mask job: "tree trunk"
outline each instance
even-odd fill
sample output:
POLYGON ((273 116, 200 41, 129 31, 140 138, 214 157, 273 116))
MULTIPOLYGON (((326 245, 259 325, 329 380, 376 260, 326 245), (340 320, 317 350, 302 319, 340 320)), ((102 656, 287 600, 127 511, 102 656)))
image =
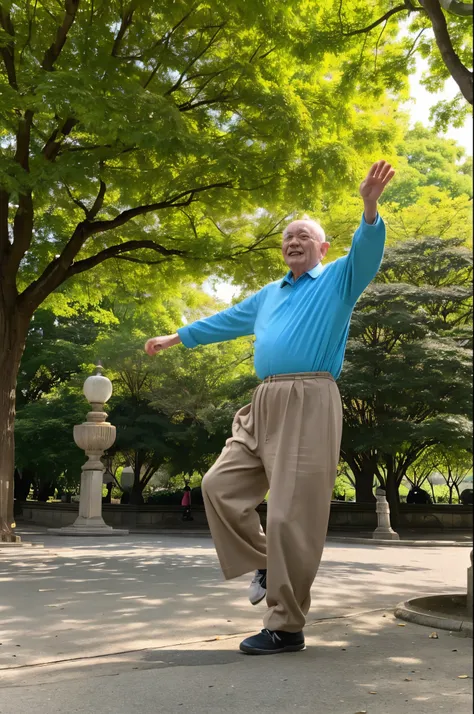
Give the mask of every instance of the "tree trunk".
POLYGON ((353 473, 355 480, 356 502, 367 503, 375 503, 375 497, 373 490, 375 475, 372 460, 363 454, 355 454, 348 451, 344 453, 343 458, 353 473))
POLYGON ((397 530, 399 523, 399 490, 396 475, 392 470, 387 471, 386 488, 386 496, 389 504, 391 525, 394 530, 397 530))
POLYGON ((17 469, 15 471, 14 496, 15 500, 22 502, 26 501, 29 495, 31 487, 33 480, 34 474, 31 470, 27 468, 28 469, 22 469, 21 472, 17 469))
POLYGON ((132 505, 144 505, 144 499, 142 491, 143 491, 143 486, 140 482, 138 485, 134 483, 134 484, 130 492, 130 498, 129 503, 132 505))
POLYGON ((374 473, 368 473, 364 470, 362 471, 357 471, 353 472, 355 477, 356 502, 365 503, 374 503, 376 499, 373 492, 374 478, 374 473))
POLYGON ((38 502, 42 502, 46 503, 50 497, 54 495, 55 487, 54 482, 41 482, 37 498, 38 502))
POLYGON ((457 483, 454 484, 454 485, 457 495, 458 500, 458 504, 461 503, 460 494, 459 484, 457 483))
POLYGON ((14 520, 13 510, 14 496, 14 466, 15 462, 14 439, 15 404, 17 376, 24 347, 28 328, 29 320, 12 310, 8 310, 0 295, 0 465, 0 542, 14 542, 18 538, 13 534, 14 520))
POLYGON ((431 22, 434 35, 442 60, 452 77, 455 81, 465 99, 472 105, 473 103, 473 73, 462 62, 454 49, 445 17, 441 8, 439 0, 420 0, 420 4, 425 10, 431 22))
POLYGON ((143 491, 145 484, 140 478, 141 474, 141 470, 142 463, 137 452, 135 452, 134 467, 134 482, 132 488, 130 492, 130 499, 129 501, 130 505, 143 505, 144 501, 143 495, 143 491))

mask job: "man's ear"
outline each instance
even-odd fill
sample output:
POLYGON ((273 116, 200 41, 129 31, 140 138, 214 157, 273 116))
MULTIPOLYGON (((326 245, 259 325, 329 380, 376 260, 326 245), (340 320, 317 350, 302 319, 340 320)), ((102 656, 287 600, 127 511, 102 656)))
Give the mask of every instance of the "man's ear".
POLYGON ((326 241, 321 244, 321 253, 322 257, 325 257, 328 252, 330 247, 330 243, 326 241))

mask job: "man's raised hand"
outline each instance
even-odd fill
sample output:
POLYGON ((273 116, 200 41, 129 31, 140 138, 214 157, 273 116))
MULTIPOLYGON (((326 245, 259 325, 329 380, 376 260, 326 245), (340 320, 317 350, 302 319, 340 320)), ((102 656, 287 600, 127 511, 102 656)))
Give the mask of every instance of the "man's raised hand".
POLYGON ((155 337, 148 340, 145 345, 145 350, 148 355, 153 356, 160 352, 180 343, 181 339, 177 333, 172 335, 155 337))
POLYGON ((387 185, 395 175, 395 171, 387 161, 381 160, 373 164, 366 177, 360 185, 360 194, 364 201, 370 203, 376 203, 387 185))

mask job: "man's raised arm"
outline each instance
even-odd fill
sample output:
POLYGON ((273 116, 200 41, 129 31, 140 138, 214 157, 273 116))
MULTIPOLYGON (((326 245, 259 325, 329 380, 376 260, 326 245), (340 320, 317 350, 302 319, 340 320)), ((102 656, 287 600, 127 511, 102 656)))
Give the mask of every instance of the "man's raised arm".
POLYGON ((395 173, 390 164, 382 160, 373 164, 366 177, 361 183, 359 191, 363 200, 364 210, 361 223, 353 237, 351 248, 348 255, 336 262, 340 264, 341 272, 339 286, 339 291, 343 300, 350 304, 355 304, 362 293, 378 272, 382 261, 386 234, 384 222, 378 213, 378 200, 395 173))

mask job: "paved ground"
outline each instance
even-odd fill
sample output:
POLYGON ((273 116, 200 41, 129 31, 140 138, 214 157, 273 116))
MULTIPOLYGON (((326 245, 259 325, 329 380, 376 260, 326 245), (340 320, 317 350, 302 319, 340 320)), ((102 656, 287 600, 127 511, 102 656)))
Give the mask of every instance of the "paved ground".
POLYGON ((210 538, 148 535, 86 540, 39 535, 28 538, 45 547, 0 550, 0 714, 39 714, 83 714, 91 712, 122 714, 137 710, 141 714, 272 712, 276 714, 297 711, 321 714, 352 714, 363 711, 375 714, 429 713, 455 708, 457 714, 471 712, 471 640, 438 631, 439 639, 430 639, 427 628, 398 622, 390 614, 396 603, 421 593, 464 592, 469 553, 466 548, 406 548, 328 543, 314 590, 305 652, 273 657, 246 657, 237 651, 242 637, 261 628, 262 607, 252 608, 246 600, 247 578, 223 582, 210 538))

